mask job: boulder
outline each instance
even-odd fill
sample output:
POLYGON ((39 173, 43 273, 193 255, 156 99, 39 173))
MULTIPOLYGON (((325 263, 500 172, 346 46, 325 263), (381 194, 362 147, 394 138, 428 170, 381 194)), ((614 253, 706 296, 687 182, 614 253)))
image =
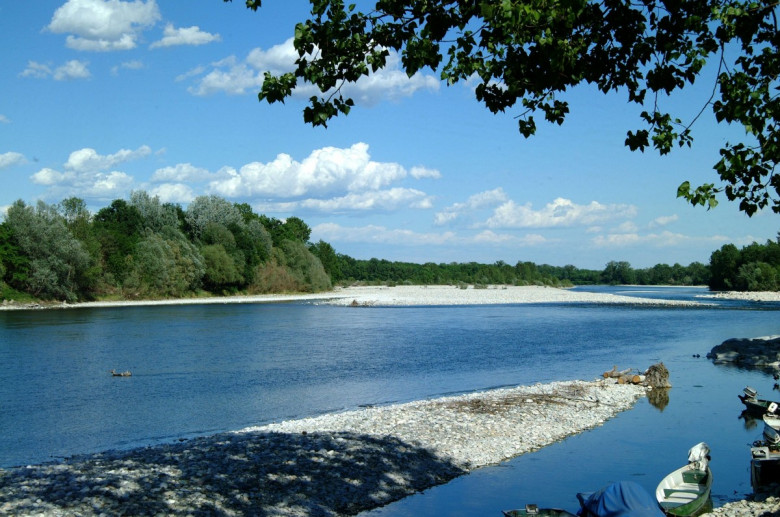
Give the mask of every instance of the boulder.
POLYGON ((755 338, 735 338, 729 339, 714 347, 706 356, 716 363, 732 363, 744 367, 755 367, 780 369, 780 336, 775 335, 755 338))

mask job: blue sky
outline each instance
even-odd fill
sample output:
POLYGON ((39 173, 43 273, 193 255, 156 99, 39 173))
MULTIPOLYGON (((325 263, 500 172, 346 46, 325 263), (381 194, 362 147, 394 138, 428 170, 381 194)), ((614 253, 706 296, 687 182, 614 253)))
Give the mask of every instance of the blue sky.
MULTIPOLYGON (((303 89, 281 106, 256 101, 264 71, 287 71, 294 61, 291 38, 296 22, 307 18, 309 2, 267 2, 257 13, 246 9, 243 1, 156 2, 152 0, 44 0, 0 3, 0 44, 3 66, 0 75, 0 215, 17 199, 55 203, 71 196, 81 197, 93 212, 137 189, 186 206, 195 196, 215 194, 235 202, 248 202, 256 212, 279 218, 298 216, 312 227, 312 241, 326 240, 339 252, 358 258, 379 258, 417 262, 522 261, 600 269, 610 260, 625 260, 637 268, 662 263, 708 262, 711 253, 727 242, 740 246, 777 238, 779 216, 766 210, 748 218, 725 200, 714 210, 697 209, 676 198, 677 186, 686 179, 696 185, 717 180, 712 167, 725 140, 740 138, 740 129, 719 126, 706 114, 694 127, 694 146, 662 157, 651 151, 631 153, 623 144, 627 130, 640 128, 639 108, 626 103, 624 94, 604 96, 591 87, 579 87, 567 95, 572 111, 562 127, 539 123, 538 135, 526 140, 517 131, 515 112, 494 115, 476 101, 470 84, 445 85, 429 70, 408 79, 396 65, 356 85, 351 91, 357 105, 349 116, 334 119, 327 129, 304 125, 301 112, 311 92, 303 89)), ((711 92, 714 73, 705 73, 696 86, 677 99, 663 99, 682 119, 694 117, 711 92)))

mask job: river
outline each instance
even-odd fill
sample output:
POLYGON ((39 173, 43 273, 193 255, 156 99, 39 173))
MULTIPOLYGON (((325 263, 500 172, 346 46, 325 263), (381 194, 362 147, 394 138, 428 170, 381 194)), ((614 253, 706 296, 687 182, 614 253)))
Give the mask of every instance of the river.
MULTIPOLYGON (((714 365, 704 357, 712 347, 729 338, 780 334, 780 305, 720 301, 716 307, 700 308, 545 304, 435 307, 339 307, 309 303, 161 306, 0 312, 0 437, 0 467, 43 462, 75 454, 134 447, 367 405, 408 401, 503 386, 569 379, 593 379, 612 367, 642 369, 661 360, 670 369, 672 384, 668 405, 659 410, 643 398, 636 407, 598 428, 496 467, 489 467, 371 513, 379 515, 418 515, 442 511, 448 515, 479 515, 522 505, 526 502, 574 508, 576 491, 596 490, 610 481, 631 478, 652 489, 663 474, 685 461, 688 447, 705 440, 712 446, 716 505, 749 492, 748 445, 760 437, 760 429, 739 418, 741 405, 736 395, 748 384, 771 398, 774 380, 767 374, 714 365), (132 377, 112 377, 110 369, 133 371, 132 377)), ((660 289, 598 288, 624 295, 689 298, 702 293, 700 289, 660 289)))

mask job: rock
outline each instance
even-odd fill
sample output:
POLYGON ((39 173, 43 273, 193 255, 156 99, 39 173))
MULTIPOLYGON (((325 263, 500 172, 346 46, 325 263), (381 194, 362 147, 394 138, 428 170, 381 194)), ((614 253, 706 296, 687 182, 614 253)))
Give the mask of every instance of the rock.
POLYGON ((716 363, 733 363, 743 367, 770 368, 780 369, 780 336, 775 335, 755 338, 732 338, 716 346, 707 354, 707 358, 711 359, 716 363))

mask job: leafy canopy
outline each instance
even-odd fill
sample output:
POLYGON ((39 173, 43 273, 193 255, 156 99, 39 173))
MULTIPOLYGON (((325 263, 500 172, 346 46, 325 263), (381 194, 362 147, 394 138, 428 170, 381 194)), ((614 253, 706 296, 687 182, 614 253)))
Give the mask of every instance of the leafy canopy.
MULTIPOLYGON (((711 98, 702 100, 702 110, 711 109, 719 123, 740 124, 746 132, 743 141, 724 143, 714 168, 721 181, 693 187, 687 180, 678 188, 678 195, 693 204, 714 207, 721 192, 749 216, 767 206, 780 214, 780 178, 775 172, 780 150, 776 119, 780 106, 777 95, 780 39, 777 26, 777 4, 772 0, 378 0, 363 10, 340 0, 311 0, 311 18, 296 25, 294 43, 298 56, 295 71, 276 76, 266 72, 259 100, 283 103, 300 81, 316 86, 322 95, 312 96, 302 115, 308 124, 326 126, 331 117, 348 113, 355 103, 342 95, 342 87, 386 66, 390 51, 398 52, 409 77, 426 67, 437 72, 448 86, 461 81, 476 81, 476 97, 493 113, 517 108, 519 132, 527 138, 536 132, 536 116, 541 115, 547 122, 562 124, 570 109, 562 94, 580 83, 594 84, 601 92, 626 92, 628 101, 643 107, 641 128, 627 132, 625 143, 632 151, 652 147, 664 155, 677 146, 691 146, 693 120, 684 122, 659 106, 664 97, 693 84, 708 61, 719 69, 711 98)), ((261 0, 246 0, 246 6, 254 11, 261 7, 261 0)))

